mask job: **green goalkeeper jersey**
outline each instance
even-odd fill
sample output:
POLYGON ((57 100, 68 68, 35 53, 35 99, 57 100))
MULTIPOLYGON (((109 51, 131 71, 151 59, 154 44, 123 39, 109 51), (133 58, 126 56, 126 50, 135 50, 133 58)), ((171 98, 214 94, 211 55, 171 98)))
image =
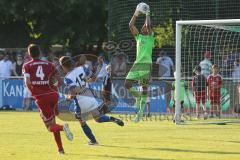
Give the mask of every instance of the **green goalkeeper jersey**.
POLYGON ((135 63, 152 63, 152 51, 154 44, 154 34, 153 31, 151 35, 147 35, 137 34, 135 37, 135 39, 137 43, 137 51, 135 63))
POLYGON ((151 68, 152 62, 152 51, 154 44, 154 33, 150 34, 152 35, 145 35, 139 34, 135 36, 135 39, 137 43, 137 50, 136 59, 133 65, 126 78, 128 79, 137 80, 145 79, 149 79, 150 75, 151 68))

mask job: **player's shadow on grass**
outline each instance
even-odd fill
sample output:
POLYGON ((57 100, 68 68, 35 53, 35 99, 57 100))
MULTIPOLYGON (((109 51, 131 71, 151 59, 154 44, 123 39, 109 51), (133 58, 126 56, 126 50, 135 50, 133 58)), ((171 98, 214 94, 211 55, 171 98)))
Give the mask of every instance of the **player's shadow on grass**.
POLYGON ((240 143, 240 141, 225 141, 227 142, 236 143, 240 143))
POLYGON ((166 151, 177 152, 188 152, 197 153, 212 154, 225 154, 223 155, 228 154, 240 154, 240 152, 232 152, 218 151, 206 151, 192 150, 183 149, 169 148, 152 148, 152 150, 166 151))
POLYGON ((139 148, 135 147, 119 146, 113 146, 107 145, 103 145, 101 146, 108 147, 115 147, 120 148, 135 149, 149 150, 160 151, 178 152, 183 152, 196 153, 211 154, 219 154, 226 155, 231 154, 229 155, 234 154, 240 154, 240 152, 233 152, 217 151, 207 151, 191 150, 184 149, 168 148, 139 148))
MULTIPOLYGON (((139 160, 175 160, 173 159, 167 159, 153 158, 143 158, 135 157, 131 157, 127 156, 129 157, 120 156, 106 155, 97 155, 91 154, 90 156, 94 157, 98 157, 111 158, 120 159, 124 159, 139 160)), ((81 154, 71 153, 67 153, 67 155, 70 155, 81 156, 81 154)))
POLYGON ((94 156, 108 158, 123 159, 140 160, 175 160, 173 159, 168 159, 154 158, 145 158, 135 157, 131 157, 127 156, 129 157, 125 156, 127 157, 121 156, 112 156, 100 155, 96 155, 94 156))
POLYGON ((236 143, 240 143, 240 141, 231 141, 217 140, 211 139, 213 140, 207 139, 202 139, 204 138, 201 139, 197 137, 195 138, 188 138, 190 137, 185 138, 173 137, 168 137, 171 139, 182 140, 186 140, 184 141, 188 140, 195 141, 200 141, 204 142, 208 141, 215 142, 221 142, 236 143))

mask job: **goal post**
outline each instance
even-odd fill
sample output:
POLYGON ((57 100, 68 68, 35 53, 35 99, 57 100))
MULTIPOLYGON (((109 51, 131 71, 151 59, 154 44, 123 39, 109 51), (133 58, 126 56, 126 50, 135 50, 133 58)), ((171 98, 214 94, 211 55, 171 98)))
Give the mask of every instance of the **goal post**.
POLYGON ((176 80, 176 100, 175 115, 174 120, 175 118, 175 123, 178 124, 181 122, 181 107, 180 102, 181 104, 180 95, 180 86, 181 74, 180 76, 181 72, 181 34, 182 36, 181 31, 182 25, 180 25, 177 23, 178 21, 176 23, 176 78, 175 76, 176 80))
MULTIPOLYGON (((193 68, 198 65, 199 65, 202 60, 204 60, 204 53, 209 52, 211 56, 210 62, 213 64, 217 64, 220 68, 220 74, 224 80, 229 81, 225 84, 225 88, 229 93, 230 97, 229 98, 230 103, 229 108, 224 110, 228 118, 233 116, 233 111, 237 104, 235 103, 238 99, 239 104, 239 93, 236 92, 238 86, 234 86, 235 84, 239 85, 240 79, 240 64, 234 64, 239 62, 240 56, 240 43, 238 42, 240 39, 240 19, 225 19, 223 20, 198 20, 180 21, 176 21, 176 46, 175 50, 176 62, 176 72, 175 77, 176 83, 175 116, 175 124, 181 124, 182 111, 181 106, 181 81, 183 80, 187 81, 188 89, 188 93, 184 93, 186 94, 193 94, 191 90, 190 84, 193 76, 193 68), (237 72, 237 76, 234 77, 234 72, 237 72), (221 75, 225 70, 227 74, 221 75), (226 67, 222 66, 226 62, 226 67), (223 56, 228 58, 222 58, 223 56)), ((187 98, 191 104, 192 103, 196 105, 196 102, 193 102, 195 98, 189 98, 189 95, 187 95, 187 98)), ((189 113, 194 113, 194 109, 189 108, 189 113)), ((222 96, 221 101, 226 97, 222 96)), ((222 110, 221 105, 219 110, 222 110)), ((194 97, 193 95, 190 97, 194 97)), ((221 91, 222 94, 222 88, 221 91)))

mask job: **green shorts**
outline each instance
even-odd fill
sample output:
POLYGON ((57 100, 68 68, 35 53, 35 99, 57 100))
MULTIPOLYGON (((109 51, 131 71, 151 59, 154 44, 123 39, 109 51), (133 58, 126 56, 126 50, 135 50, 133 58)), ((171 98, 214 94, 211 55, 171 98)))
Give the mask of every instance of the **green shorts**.
POLYGON ((128 74, 126 78, 128 80, 132 80, 136 81, 145 82, 149 80, 151 75, 151 70, 152 64, 147 63, 149 64, 144 63, 146 64, 144 64, 134 63, 128 74))

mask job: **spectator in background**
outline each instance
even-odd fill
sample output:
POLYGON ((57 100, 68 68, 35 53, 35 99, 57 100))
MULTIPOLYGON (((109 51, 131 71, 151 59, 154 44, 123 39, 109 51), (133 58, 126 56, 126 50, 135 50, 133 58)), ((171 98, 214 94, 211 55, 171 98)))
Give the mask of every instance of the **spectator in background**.
POLYGON ((204 60, 201 61, 199 65, 200 65, 201 69, 201 74, 205 76, 206 78, 211 74, 212 64, 210 60, 211 58, 211 53, 208 51, 207 50, 204 54, 204 60))
POLYGON ((96 76, 96 80, 98 80, 102 81, 103 79, 107 74, 106 67, 107 65, 104 61, 104 57, 103 56, 99 56, 98 59, 98 63, 95 75, 96 76))
POLYGON ((22 67, 24 63, 23 56, 21 54, 17 54, 16 58, 16 62, 14 62, 12 68, 14 77, 15 76, 22 76, 22 67))
POLYGON ((22 109, 25 111, 32 111, 32 109, 30 105, 31 105, 32 97, 31 93, 24 84, 23 96, 22 109))
POLYGON ((174 69, 174 65, 172 60, 168 55, 167 57, 167 52, 163 50, 161 52, 160 50, 159 57, 158 59, 157 57, 156 64, 159 64, 159 71, 158 76, 163 77, 171 77, 172 74, 170 73, 173 73, 174 69))
POLYGON ((41 53, 41 58, 39 59, 46 61, 48 61, 48 57, 46 53, 41 53))
POLYGON ((221 67, 220 70, 220 74, 224 77, 229 77, 231 73, 231 66, 229 62, 229 56, 226 54, 222 53, 221 56, 221 61, 218 63, 220 63, 219 66, 221 67))
POLYGON ((0 52, 0 61, 3 60, 4 56, 4 53, 0 52))
POLYGON ((103 89, 104 103, 107 105, 109 105, 111 101, 111 91, 112 87, 111 72, 111 65, 107 65, 106 68, 107 73, 105 77, 104 78, 103 85, 103 89))
MULTIPOLYGON (((51 62, 54 63, 54 64, 56 67, 60 66, 59 60, 58 57, 51 57, 51 62)), ((50 61, 50 60, 49 59, 49 61, 50 61)))
POLYGON ((76 65, 79 66, 84 65, 84 67, 88 69, 88 71, 92 72, 90 73, 92 77, 92 73, 93 67, 92 66, 92 62, 87 59, 86 55, 79 55, 81 56, 77 57, 77 60, 76 65))
MULTIPOLYGON (((220 72, 221 76, 228 78, 232 77, 233 79, 236 75, 237 78, 237 66, 236 64, 235 66, 237 57, 236 53, 222 53, 221 56, 220 67, 220 72)), ((236 80, 232 80, 228 79, 224 82, 224 86, 225 85, 227 90, 230 95, 230 107, 235 107, 238 102, 236 102, 236 95, 238 94, 237 89, 237 82, 236 80)))
MULTIPOLYGON (((168 55, 167 57, 167 52, 163 50, 161 50, 159 54, 159 56, 156 61, 156 64, 160 65, 159 66, 158 76, 161 77, 171 77, 171 76, 174 71, 174 64, 172 60, 168 55)), ((167 80, 166 86, 165 95, 167 103, 166 102, 167 107, 166 105, 167 109, 170 102, 171 98, 171 96, 172 96, 170 91, 172 87, 172 83, 171 83, 168 81, 167 80)))
POLYGON ((233 82, 232 86, 233 84, 233 89, 231 93, 230 91, 230 97, 232 97, 233 105, 233 107, 236 107, 240 104, 239 99, 239 95, 238 88, 240 84, 240 59, 237 59, 234 64, 234 68, 232 74, 233 82))
POLYGON ((4 53, 0 53, 1 54, 4 54, 2 55, 3 57, 3 58, 0 62, 0 78, 6 78, 11 76, 12 74, 12 63, 9 59, 9 55, 4 53))
MULTIPOLYGON (((240 113, 240 104, 239 104, 235 106, 233 112, 237 114, 236 116, 239 117, 240 113)), ((240 102, 240 85, 238 85, 237 89, 238 93, 238 97, 235 98, 238 98, 238 102, 240 102)))
MULTIPOLYGON (((29 111, 27 110, 31 111, 32 109, 30 106, 30 105, 32 101, 32 97, 31 93, 28 89, 24 83, 23 87, 24 85, 23 96, 22 109, 25 111, 29 111)), ((32 59, 28 53, 26 51, 24 58, 24 64, 32 60, 32 59)))
POLYGON ((126 62, 127 64, 127 59, 125 54, 121 53, 117 54, 115 54, 112 60, 113 74, 115 76, 119 76, 117 77, 124 76, 125 76, 127 67, 126 62))
POLYGON ((66 54, 64 55, 71 57, 72 55, 72 53, 70 52, 66 52, 66 54))
POLYGON ((24 63, 26 63, 30 61, 31 59, 32 61, 32 59, 28 53, 26 52, 25 51, 24 59, 24 63))

